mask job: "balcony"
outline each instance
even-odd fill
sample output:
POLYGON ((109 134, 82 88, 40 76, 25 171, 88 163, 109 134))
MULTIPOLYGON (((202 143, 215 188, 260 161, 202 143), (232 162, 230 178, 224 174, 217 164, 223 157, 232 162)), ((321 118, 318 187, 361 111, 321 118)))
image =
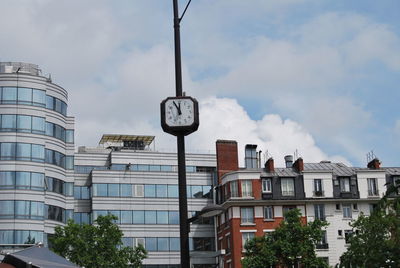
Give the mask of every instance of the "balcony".
POLYGON ((316 249, 329 249, 329 244, 327 243, 319 243, 321 244, 316 244, 316 249))
POLYGON ((316 197, 324 197, 324 191, 313 191, 313 196, 316 197))
POLYGON ((379 191, 377 190, 368 190, 368 196, 371 197, 379 196, 379 191))
POLYGON ((273 199, 273 194, 271 193, 262 193, 262 199, 266 200, 271 199, 273 199))
POLYGON ((341 198, 351 199, 353 196, 352 192, 341 192, 340 195, 341 198))

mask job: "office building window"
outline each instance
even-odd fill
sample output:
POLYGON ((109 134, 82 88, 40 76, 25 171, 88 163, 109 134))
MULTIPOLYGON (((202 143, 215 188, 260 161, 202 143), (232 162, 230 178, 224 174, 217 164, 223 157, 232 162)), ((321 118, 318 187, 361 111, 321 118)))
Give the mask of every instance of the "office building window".
POLYGON ((376 196, 380 195, 378 193, 377 183, 377 179, 375 178, 369 178, 367 179, 368 185, 368 195, 371 196, 376 196))
POLYGON ((340 188, 341 192, 350 192, 350 178, 341 178, 340 181, 340 188))
POLYGON ((350 204, 345 204, 343 205, 342 206, 343 214, 343 218, 352 218, 352 209, 350 204))
POLYGON ((252 189, 252 181, 250 180, 242 180, 241 183, 241 187, 242 197, 251 197, 253 196, 252 189))
POLYGON ((295 195, 294 180, 295 179, 289 178, 284 178, 282 179, 281 180, 281 186, 282 196, 293 196, 295 195))
POLYGON ((272 191, 272 181, 269 177, 268 179, 263 179, 262 182, 262 191, 265 193, 271 193, 272 191))
POLYGON ((322 221, 325 221, 325 211, 324 204, 316 204, 314 205, 315 219, 318 219, 322 221))
POLYGON ((273 220, 274 217, 273 212, 273 206, 265 206, 264 209, 264 219, 269 220, 273 220))
POLYGON ((243 224, 250 223, 254 223, 254 208, 252 207, 242 207, 241 210, 241 223, 245 223, 243 224))

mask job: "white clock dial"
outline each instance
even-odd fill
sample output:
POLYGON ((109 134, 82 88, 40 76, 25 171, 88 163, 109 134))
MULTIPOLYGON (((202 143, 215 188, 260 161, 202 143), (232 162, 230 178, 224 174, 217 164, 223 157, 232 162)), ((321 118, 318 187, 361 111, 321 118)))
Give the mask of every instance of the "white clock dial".
POLYGON ((192 99, 170 99, 166 101, 165 106, 165 121, 167 125, 172 126, 191 126, 194 122, 194 104, 192 99))

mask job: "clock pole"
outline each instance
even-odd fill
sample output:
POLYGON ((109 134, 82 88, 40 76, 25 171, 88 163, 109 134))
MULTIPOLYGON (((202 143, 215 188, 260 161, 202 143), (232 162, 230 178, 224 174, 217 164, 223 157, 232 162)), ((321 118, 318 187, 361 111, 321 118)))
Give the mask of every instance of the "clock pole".
MULTIPOLYGON (((180 241, 181 263, 181 268, 190 268, 189 243, 189 225, 188 220, 187 199, 186 176, 185 149, 185 138, 183 134, 178 134, 177 137, 178 170, 178 179, 179 197, 180 241)), ((178 10, 178 4, 177 0, 173 0, 174 24, 174 34, 175 56, 175 72, 176 92, 176 96, 178 97, 182 96, 182 82, 181 59, 180 36, 180 20, 178 10)))

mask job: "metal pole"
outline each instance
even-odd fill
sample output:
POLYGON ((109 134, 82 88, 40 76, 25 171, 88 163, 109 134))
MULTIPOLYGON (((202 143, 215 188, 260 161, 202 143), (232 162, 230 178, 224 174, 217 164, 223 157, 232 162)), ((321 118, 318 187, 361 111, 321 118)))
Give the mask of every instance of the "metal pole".
MULTIPOLYGON (((187 195, 186 182, 186 174, 185 151, 184 135, 178 135, 177 138, 178 167, 178 182, 179 192, 180 236, 181 268, 190 268, 189 241, 188 237, 189 233, 188 226, 187 195)), ((175 54, 175 69, 176 91, 176 97, 182 96, 182 84, 181 61, 180 36, 180 20, 178 10, 178 4, 177 0, 173 0, 174 18, 174 32, 175 54)))

